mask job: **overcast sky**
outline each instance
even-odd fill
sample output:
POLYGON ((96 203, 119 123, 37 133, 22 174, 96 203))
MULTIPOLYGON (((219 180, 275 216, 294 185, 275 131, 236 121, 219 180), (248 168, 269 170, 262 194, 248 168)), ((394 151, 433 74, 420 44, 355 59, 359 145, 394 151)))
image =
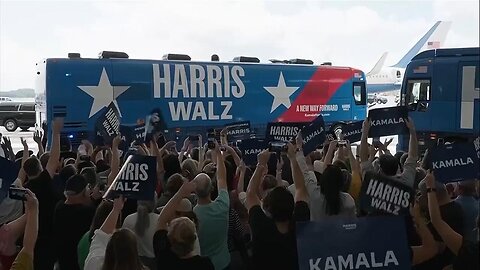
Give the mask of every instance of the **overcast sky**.
POLYGON ((194 60, 209 60, 211 53, 217 53, 222 60, 229 60, 238 55, 257 56, 264 62, 271 58, 281 59, 302 58, 311 59, 318 63, 330 60, 335 65, 342 65, 360 68, 366 72, 370 70, 384 51, 388 51, 387 65, 396 63, 408 50, 437 20, 451 20, 452 26, 446 40, 446 47, 479 46, 479 5, 477 0, 469 1, 319 1, 276 0, 206 1, 201 0, 117 1, 42 1, 0 0, 0 90, 5 91, 20 88, 34 88, 35 62, 43 58, 56 57, 66 57, 68 52, 79 52, 84 57, 96 57, 101 50, 114 50, 127 52, 133 58, 160 59, 164 53, 182 53, 190 55, 194 60))

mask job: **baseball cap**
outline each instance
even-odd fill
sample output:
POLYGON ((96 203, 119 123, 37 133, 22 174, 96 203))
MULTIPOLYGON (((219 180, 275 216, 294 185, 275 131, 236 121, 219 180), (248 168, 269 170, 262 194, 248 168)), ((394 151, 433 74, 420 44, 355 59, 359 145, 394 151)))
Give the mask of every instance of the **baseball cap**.
POLYGON ((68 192, 72 194, 70 195, 76 195, 80 193, 85 189, 87 185, 87 181, 85 177, 82 175, 72 175, 67 181, 65 187, 65 192, 68 192))

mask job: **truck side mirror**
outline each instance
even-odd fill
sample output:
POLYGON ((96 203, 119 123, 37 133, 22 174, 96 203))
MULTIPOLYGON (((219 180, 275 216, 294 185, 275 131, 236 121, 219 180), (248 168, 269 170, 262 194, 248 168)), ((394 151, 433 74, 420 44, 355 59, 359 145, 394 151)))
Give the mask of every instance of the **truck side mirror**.
POLYGON ((409 111, 416 111, 417 109, 417 105, 419 104, 415 103, 409 103, 407 107, 409 111))
POLYGON ((428 102, 422 101, 418 103, 418 111, 422 112, 426 112, 428 108, 428 105, 430 104, 426 103, 428 102))

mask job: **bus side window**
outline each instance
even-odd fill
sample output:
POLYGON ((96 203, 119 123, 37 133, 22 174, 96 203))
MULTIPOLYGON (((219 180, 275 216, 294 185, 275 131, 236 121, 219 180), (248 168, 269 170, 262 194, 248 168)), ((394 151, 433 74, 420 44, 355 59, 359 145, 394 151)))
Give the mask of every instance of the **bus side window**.
POLYGON ((417 101, 429 101, 431 97, 430 86, 430 80, 409 80, 408 83, 407 94, 408 100, 407 98, 408 104, 415 104, 419 102, 417 101))
POLYGON ((353 85, 353 94, 354 100, 356 105, 366 105, 366 90, 365 83, 363 82, 354 82, 353 85))

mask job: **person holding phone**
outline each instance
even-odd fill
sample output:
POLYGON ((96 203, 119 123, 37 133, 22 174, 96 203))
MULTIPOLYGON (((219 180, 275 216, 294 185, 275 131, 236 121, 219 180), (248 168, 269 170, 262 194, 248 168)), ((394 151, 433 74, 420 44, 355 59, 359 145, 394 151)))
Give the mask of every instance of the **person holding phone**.
POLYGON ((34 269, 33 264, 34 253, 35 245, 37 239, 38 233, 38 228, 39 222, 38 217, 39 207, 39 203, 34 193, 27 189, 25 193, 25 216, 26 220, 25 227, 23 242, 23 246, 21 250, 15 259, 10 269, 13 270, 23 270, 34 269))

